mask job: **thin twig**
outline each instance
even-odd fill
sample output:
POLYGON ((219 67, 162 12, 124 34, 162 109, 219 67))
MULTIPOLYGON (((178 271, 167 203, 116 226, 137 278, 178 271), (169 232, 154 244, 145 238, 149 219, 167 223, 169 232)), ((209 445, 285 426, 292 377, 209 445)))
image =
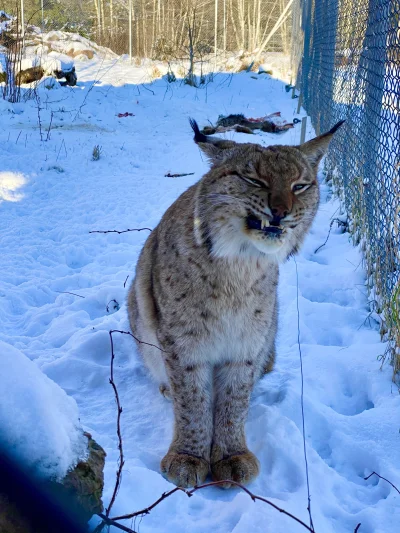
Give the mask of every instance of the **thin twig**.
POLYGON ((136 512, 124 515, 114 517, 110 518, 115 521, 122 520, 126 520, 134 518, 138 516, 144 516, 150 513, 150 511, 158 505, 164 500, 173 494, 179 491, 187 493, 186 489, 180 487, 176 487, 168 492, 165 492, 152 504, 148 507, 136 512))
POLYGON ((120 306, 119 308, 119 303, 114 299, 113 299, 109 301, 106 307, 106 311, 109 312, 110 308, 110 304, 113 302, 117 305, 113 308, 119 310, 120 306))
POLYGON ((188 176, 196 174, 194 172, 192 173, 184 173, 178 174, 180 173, 173 174, 169 173, 165 174, 164 178, 165 177, 169 177, 172 178, 183 177, 188 176))
POLYGON ((51 112, 50 121, 47 133, 46 141, 48 141, 50 138, 51 129, 53 120, 53 116, 54 116, 53 112, 51 112))
POLYGON ((155 92, 151 89, 145 86, 147 85, 143 84, 145 83, 141 84, 143 88, 147 90, 153 94, 154 96, 155 94, 155 92))
POLYGON ((93 533, 100 533, 106 525, 112 526, 128 533, 136 533, 136 531, 123 525, 116 522, 112 519, 108 518, 107 516, 102 513, 98 513, 98 517, 102 518, 102 522, 96 527, 93 533))
POLYGON ((122 478, 122 472, 125 461, 124 458, 122 437, 120 419, 121 421, 122 408, 120 402, 118 391, 114 381, 114 361, 115 357, 112 333, 114 332, 109 330, 109 333, 111 348, 110 377, 109 382, 112 387, 114 391, 117 408, 117 425, 118 447, 119 452, 118 469, 116 475, 116 481, 110 503, 106 511, 106 517, 108 517, 114 503, 121 484, 122 478))
POLYGON ((129 275, 127 275, 127 276, 124 283, 123 287, 125 288, 126 286, 127 280, 128 282, 129 275))
MULTIPOLYGON (((101 61, 100 65, 96 74, 95 79, 92 84, 89 88, 83 100, 81 105, 72 121, 73 123, 78 118, 81 112, 82 108, 86 105, 86 101, 94 87, 102 78, 101 75, 99 78, 98 76, 105 60, 105 56, 104 56, 101 61)), ((107 68, 103 75, 104 76, 115 66, 115 62, 113 62, 111 66, 107 68)))
POLYGON ((35 88, 35 93, 34 91, 37 106, 38 124, 39 126, 40 140, 43 141, 43 135, 42 128, 41 115, 40 98, 38 93, 36 89, 35 88))
POLYGON ((354 533, 357 533, 361 525, 361 523, 359 523, 356 527, 354 531, 354 533))
POLYGON ((307 510, 309 514, 310 526, 310 531, 315 532, 312 518, 311 505, 308 462, 307 455, 305 433, 305 426, 304 403, 304 380, 303 365, 301 345, 300 338, 300 322, 299 299, 299 280, 297 262, 295 258, 294 259, 296 271, 296 282, 297 289, 296 296, 297 318, 297 326, 298 330, 297 339, 300 362, 301 386, 301 404, 302 426, 303 446, 303 450, 305 463, 306 477, 307 493, 308 501, 307 510))
MULTIPOLYGON (((132 334, 131 332, 119 330, 110 330, 109 332, 111 340, 112 338, 112 334, 114 333, 118 333, 127 335, 131 336, 134 340, 140 344, 142 344, 150 346, 155 348, 161 351, 162 352, 167 353, 167 352, 158 346, 153 344, 142 341, 132 334)), ((111 341, 111 347, 113 350, 113 344, 111 341)))
MULTIPOLYGON (((112 496, 108 507, 106 510, 106 517, 108 518, 111 510, 113 506, 121 484, 123 467, 125 462, 124 458, 121 428, 121 419, 122 409, 117 388, 114 379, 114 363, 115 357, 113 337, 113 333, 118 333, 128 335, 135 339, 139 343, 154 347, 161 351, 165 351, 155 345, 140 340, 130 332, 119 330, 110 330, 109 333, 111 349, 110 376, 109 382, 113 389, 117 406, 117 425, 118 447, 119 452, 118 467, 116 474, 116 480, 112 496)), ((98 531, 102 531, 100 526, 98 531)))
POLYGON ((333 224, 336 221, 338 224, 338 226, 343 225, 341 226, 346 226, 346 223, 339 219, 339 218, 335 218, 331 220, 329 229, 327 237, 324 243, 317 248, 314 252, 316 254, 321 248, 325 246, 329 239, 333 224))
MULTIPOLYGON (((358 332, 367 322, 372 316, 375 313, 377 316, 381 321, 382 324, 383 322, 383 321, 381 317, 377 314, 375 310, 371 310, 363 322, 357 329, 358 332)), ((377 322, 377 320, 374 321, 377 322)))
POLYGON ((385 478, 381 476, 374 471, 368 476, 364 478, 364 480, 368 480, 372 475, 376 475, 376 476, 390 484, 400 495, 400 491, 392 482, 385 478))
POLYGON ((134 518, 138 516, 144 516, 150 513, 150 511, 167 498, 178 491, 183 492, 189 497, 199 490, 209 487, 220 486, 228 483, 237 487, 244 491, 254 502, 257 500, 261 501, 271 506, 278 511, 288 516, 303 526, 307 530, 314 533, 314 529, 312 529, 301 520, 292 514, 281 508, 265 498, 254 494, 244 486, 231 480, 222 480, 220 481, 215 481, 196 486, 192 489, 188 490, 180 487, 176 487, 168 492, 162 494, 153 504, 146 508, 131 514, 123 515, 116 517, 109 518, 109 524, 112 520, 112 525, 116 526, 115 522, 119 520, 125 520, 134 518))
POLYGON ((97 230, 89 231, 89 233, 99 233, 103 234, 112 233, 122 234, 128 232, 132 232, 136 231, 138 232, 142 231, 147 230, 151 232, 153 230, 151 229, 146 227, 144 228, 136 228, 119 231, 117 230, 97 230))
POLYGON ((66 150, 65 143, 64 139, 63 139, 58 152, 57 159, 56 157, 56 162, 57 162, 60 155, 61 150, 64 144, 64 146, 66 154, 67 157, 67 152, 66 150))
POLYGON ((72 292, 64 291, 55 291, 55 292, 63 294, 68 294, 76 296, 82 298, 86 298, 83 296, 72 292))

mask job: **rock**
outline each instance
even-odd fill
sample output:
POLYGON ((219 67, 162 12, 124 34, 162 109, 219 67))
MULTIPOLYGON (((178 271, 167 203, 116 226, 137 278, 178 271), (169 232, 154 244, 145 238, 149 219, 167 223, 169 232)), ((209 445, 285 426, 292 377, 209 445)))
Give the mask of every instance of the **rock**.
MULTIPOLYGON (((42 79, 45 74, 45 69, 41 66, 35 66, 21 71, 17 73, 16 78, 16 82, 18 85, 31 83, 42 79)), ((75 86, 77 83, 77 77, 74 65, 70 70, 54 70, 54 74, 57 79, 65 78, 66 82, 60 82, 61 85, 75 86)), ((2 73, 0 73, 0 81, 6 81, 1 78, 2 73)))
POLYGON ((44 69, 40 66, 35 66, 21 71, 17 73, 16 78, 16 82, 18 85, 30 83, 40 80, 44 74, 44 69))
POLYGON ((73 48, 69 50, 68 50, 67 54, 69 57, 76 58, 80 58, 80 56, 85 56, 85 59, 93 59, 93 58, 95 54, 93 50, 87 49, 80 49, 76 50, 73 48))
POLYGON ((66 81, 63 83, 61 82, 62 86, 63 85, 75 86, 77 82, 77 77, 75 69, 75 67, 72 67, 72 69, 68 71, 56 70, 55 69, 54 73, 58 80, 59 79, 65 78, 66 81))
MULTIPOLYGON (((77 466, 67 474, 61 482, 49 481, 38 487, 38 495, 47 494, 51 496, 54 505, 60 505, 61 510, 65 510, 67 515, 76 519, 77 523, 81 523, 82 531, 86 530, 87 523, 94 514, 103 511, 102 495, 104 482, 103 470, 106 455, 103 449, 94 441, 90 435, 85 433, 88 440, 88 456, 86 460, 79 462, 77 466)), ((16 498, 16 491, 0 492, 0 533, 54 533, 54 526, 49 519, 49 515, 55 508, 47 509, 40 505, 40 509, 30 497, 31 506, 26 502, 27 494, 25 485, 16 498)), ((2 486, 8 488, 3 478, 2 486)), ((32 481, 28 479, 27 487, 32 481)))
POLYGON ((82 517, 85 523, 95 514, 103 511, 102 495, 104 484, 104 477, 103 472, 106 454, 102 448, 92 439, 91 435, 86 433, 88 440, 88 447, 89 455, 86 461, 81 462, 70 472, 67 475, 62 482, 61 487, 61 491, 76 499, 78 508, 82 509, 82 517))
POLYGON ((9 498, 6 494, 0 493, 0 533, 34 533, 32 528, 28 519, 21 515, 19 509, 9 498))
POLYGON ((78 50, 78 51, 74 53, 74 58, 76 58, 82 56, 86 56, 87 59, 93 59, 94 55, 94 51, 92 50, 84 49, 86 50, 78 50))

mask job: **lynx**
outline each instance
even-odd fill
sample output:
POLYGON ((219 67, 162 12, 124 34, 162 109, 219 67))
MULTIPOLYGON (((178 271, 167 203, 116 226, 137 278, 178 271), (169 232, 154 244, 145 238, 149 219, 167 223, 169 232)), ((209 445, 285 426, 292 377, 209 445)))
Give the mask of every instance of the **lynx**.
POLYGON ((164 395, 173 399, 174 429, 172 442, 160 465, 164 478, 181 487, 193 486, 204 481, 211 470, 212 479, 225 482, 226 489, 234 482, 245 484, 253 480, 259 473, 259 461, 247 447, 244 428, 248 412, 250 395, 255 382, 274 366, 278 313, 277 288, 280 263, 298 251, 316 213, 319 200, 317 167, 334 133, 343 122, 338 123, 329 132, 299 146, 263 146, 248 143, 243 144, 206 136, 199 131, 196 121, 191 121, 195 141, 211 162, 211 169, 171 205, 148 238, 138 260, 135 277, 128 294, 128 313, 133 334, 146 344, 137 344, 143 359, 164 395))

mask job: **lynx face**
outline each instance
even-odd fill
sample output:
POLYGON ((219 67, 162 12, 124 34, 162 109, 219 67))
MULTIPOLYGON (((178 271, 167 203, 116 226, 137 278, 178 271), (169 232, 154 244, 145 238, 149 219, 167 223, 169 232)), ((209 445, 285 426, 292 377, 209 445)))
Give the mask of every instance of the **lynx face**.
MULTIPOLYGON (((233 146, 223 151, 220 159, 212 159, 213 167, 206 177, 198 199, 199 216, 196 224, 201 225, 200 220, 206 215, 208 219, 208 237, 211 238, 214 256, 225 257, 266 254, 279 262, 285 259, 297 249, 312 221, 318 207, 319 193, 316 172, 300 149, 294 147, 276 146, 265 148, 252 144, 233 146)), ((208 145, 205 149, 201 147, 207 154, 208 145)))
POLYGON ((281 262, 298 249, 317 211, 319 196, 318 182, 316 177, 317 167, 329 144, 333 131, 312 140, 300 146, 278 146, 264 147, 254 144, 241 144, 205 136, 198 131, 197 124, 191 123, 195 133, 195 140, 213 164, 210 171, 203 179, 198 189, 195 217, 195 230, 199 244, 208 241, 212 252, 217 257, 229 257, 267 255, 270 260, 281 262))

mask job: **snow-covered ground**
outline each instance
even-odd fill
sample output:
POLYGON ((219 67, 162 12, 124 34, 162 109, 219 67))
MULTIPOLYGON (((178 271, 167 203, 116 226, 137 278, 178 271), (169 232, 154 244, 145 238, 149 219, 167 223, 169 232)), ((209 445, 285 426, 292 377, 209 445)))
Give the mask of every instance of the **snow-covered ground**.
MULTIPOLYGON (((253 118, 280 110, 286 120, 292 121, 297 104, 285 91, 283 82, 251 73, 219 74, 202 90, 159 79, 151 85, 140 85, 149 75, 145 68, 108 60, 77 63, 78 87, 40 89, 40 113, 43 142, 39 138, 37 101, 12 105, 0 100, 0 273, 0 339, 23 352, 78 402, 82 424, 107 451, 104 500, 107 506, 112 493, 118 460, 115 401, 109 381, 110 348, 109 329, 129 330, 125 302, 138 254, 149 232, 115 234, 88 233, 94 230, 124 230, 128 228, 154 227, 168 206, 208 168, 193 140, 187 117, 195 117, 201 125, 221 114, 241 112, 253 118), (92 161, 93 146, 101 146, 101 159, 92 161), (164 176, 168 173, 195 173, 178 179, 164 176), (127 111, 135 116, 117 117, 127 111)), ((323 183, 321 208, 297 262, 301 346, 303 355, 306 434, 313 519, 316 533, 352 533, 360 522, 359 533, 389 533, 397 531, 400 518, 400 495, 385 481, 373 476, 365 482, 364 477, 375 471, 400 487, 400 395, 391 382, 391 367, 381 369, 377 357, 384 352, 376 325, 370 317, 360 253, 350 245, 349 236, 333 229, 327 244, 315 254, 315 249, 325 241, 332 217, 338 216, 339 206, 323 183)), ((280 330, 276 370, 261 381, 254 392, 247 427, 249 446, 261 460, 261 475, 249 488, 308 522, 300 401, 301 382, 298 345, 296 265, 293 259, 283 266, 280 284, 280 330)), ((172 408, 147 376, 129 336, 115 335, 116 359, 115 378, 123 407, 122 422, 125 462, 122 485, 111 515, 115 516, 146 507, 172 487, 159 473, 159 463, 168 446, 172 429, 172 408)), ((182 493, 175 494, 140 521, 140 533, 267 533, 298 533, 305 529, 262 502, 254 503, 243 491, 208 488, 188 498, 182 493)), ((256 141, 262 144, 298 144, 299 126, 278 136, 262 133, 253 137, 242 134, 227 134, 240 142, 256 141)))
POLYGON ((0 446, 0 450, 6 451, 26 467, 31 467, 35 476, 62 480, 70 468, 74 468, 80 459, 84 459, 87 452, 87 439, 83 434, 79 421, 79 415, 76 402, 70 397, 55 383, 44 374, 38 367, 16 348, 0 341, 0 446))

